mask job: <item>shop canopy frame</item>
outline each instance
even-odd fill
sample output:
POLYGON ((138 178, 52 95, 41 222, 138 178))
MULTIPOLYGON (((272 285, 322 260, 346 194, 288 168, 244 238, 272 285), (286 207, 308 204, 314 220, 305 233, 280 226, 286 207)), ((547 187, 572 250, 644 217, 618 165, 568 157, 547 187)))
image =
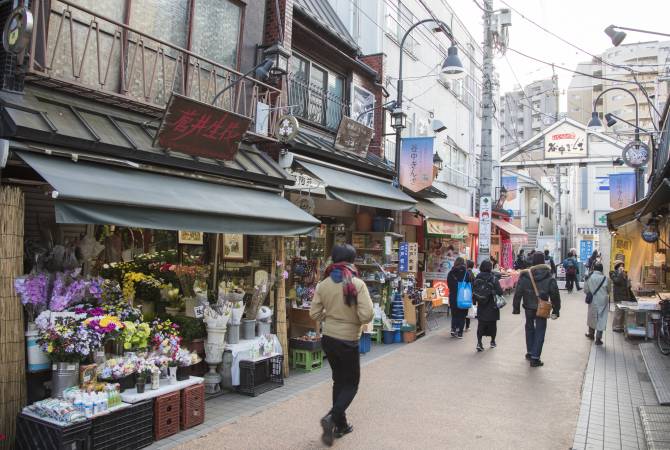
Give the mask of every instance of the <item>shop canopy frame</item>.
POLYGON ((646 199, 642 200, 620 209, 607 213, 607 226, 610 231, 615 231, 620 227, 640 217, 640 213, 643 209, 645 207, 646 199))
POLYGON ((523 244, 527 243, 528 237, 528 233, 522 230, 513 224, 504 220, 497 218, 493 218, 492 223, 500 229, 509 235, 511 240, 513 244, 523 244))
POLYGON ((158 229, 183 230, 217 233, 240 233, 250 235, 271 235, 278 236, 307 234, 319 225, 319 221, 282 197, 279 190, 256 189, 146 171, 133 168, 85 161, 80 157, 77 162, 70 159, 25 151, 17 151, 18 156, 52 186, 57 223, 101 224, 158 229))
POLYGON ((464 239, 468 233, 468 223, 458 215, 449 211, 430 201, 418 201, 413 210, 419 213, 425 218, 426 233, 431 236, 447 236, 456 239, 464 239))
POLYGON ((337 200, 351 204, 382 209, 401 211, 409 210, 416 204, 416 200, 406 194, 399 189, 393 186, 391 180, 387 181, 346 170, 341 170, 310 162, 300 159, 297 163, 325 184, 326 198, 337 200))

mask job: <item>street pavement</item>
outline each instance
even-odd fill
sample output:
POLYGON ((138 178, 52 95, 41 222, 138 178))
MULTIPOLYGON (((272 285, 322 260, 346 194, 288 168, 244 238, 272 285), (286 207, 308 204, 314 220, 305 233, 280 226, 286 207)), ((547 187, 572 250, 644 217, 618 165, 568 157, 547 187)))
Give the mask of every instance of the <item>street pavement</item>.
MULTIPOLYGON (((523 315, 513 316, 511 304, 504 308, 498 330, 497 348, 491 350, 485 337, 485 352, 476 353, 475 321, 463 340, 451 339, 447 326, 412 344, 405 345, 363 367, 359 392, 348 413, 354 432, 336 441, 334 448, 369 449, 383 448, 534 449, 569 449, 572 445, 580 409, 580 392, 592 342, 584 339, 586 311, 582 293, 569 295, 562 290, 563 306, 560 319, 549 322, 543 356, 545 367, 531 369, 524 358, 525 348, 523 315)), ((321 447, 319 420, 329 409, 331 384, 325 381, 285 401, 273 404, 253 415, 238 417, 235 421, 183 444, 182 449, 304 449, 321 447)))

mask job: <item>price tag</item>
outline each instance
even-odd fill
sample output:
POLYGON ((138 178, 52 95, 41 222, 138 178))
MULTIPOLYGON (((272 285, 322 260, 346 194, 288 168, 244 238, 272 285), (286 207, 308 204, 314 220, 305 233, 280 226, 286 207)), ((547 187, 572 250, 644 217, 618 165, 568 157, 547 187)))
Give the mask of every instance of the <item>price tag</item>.
POLYGON ((194 307, 194 314, 196 318, 203 318, 204 316, 204 308, 206 308, 202 305, 194 307))

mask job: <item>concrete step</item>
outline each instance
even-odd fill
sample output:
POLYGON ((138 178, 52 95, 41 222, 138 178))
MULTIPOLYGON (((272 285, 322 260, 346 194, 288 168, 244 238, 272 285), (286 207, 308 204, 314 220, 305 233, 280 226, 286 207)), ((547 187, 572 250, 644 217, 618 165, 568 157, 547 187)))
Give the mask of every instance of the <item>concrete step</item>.
POLYGON ((639 348, 641 353, 650 379, 657 397, 658 401, 661 405, 670 405, 670 358, 662 354, 655 343, 640 343, 639 348))

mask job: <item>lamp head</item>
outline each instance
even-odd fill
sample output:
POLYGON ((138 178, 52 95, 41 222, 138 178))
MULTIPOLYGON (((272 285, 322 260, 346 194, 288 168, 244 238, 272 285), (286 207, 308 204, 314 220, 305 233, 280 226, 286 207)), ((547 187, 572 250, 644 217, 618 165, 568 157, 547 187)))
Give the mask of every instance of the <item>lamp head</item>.
POLYGON ((260 81, 266 81, 274 64, 273 60, 269 58, 264 60, 262 64, 257 67, 254 72, 256 79, 260 81))
POLYGON ((433 119, 432 122, 432 128, 435 133, 438 133, 443 131, 447 129, 446 125, 441 121, 437 119, 433 119))
POLYGON ((448 49, 448 55, 443 64, 440 72, 440 76, 443 81, 447 81, 451 79, 456 79, 460 77, 464 72, 464 68, 462 63, 458 55, 458 49, 453 43, 448 49))
POLYGON ((597 112, 593 111, 591 114, 591 118, 587 125, 587 128, 591 131, 600 131, 602 128, 602 123, 597 112))
POLYGON ((605 116, 606 122, 608 127, 610 127, 614 126, 617 122, 616 118, 610 113, 607 113, 605 116))
POLYGON ((610 38, 612 42, 612 44, 616 47, 620 45, 626 37, 626 33, 621 31, 616 31, 614 25, 609 25, 604 31, 610 38))

